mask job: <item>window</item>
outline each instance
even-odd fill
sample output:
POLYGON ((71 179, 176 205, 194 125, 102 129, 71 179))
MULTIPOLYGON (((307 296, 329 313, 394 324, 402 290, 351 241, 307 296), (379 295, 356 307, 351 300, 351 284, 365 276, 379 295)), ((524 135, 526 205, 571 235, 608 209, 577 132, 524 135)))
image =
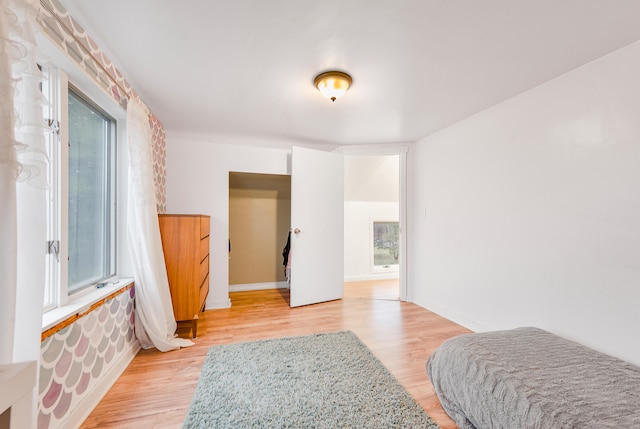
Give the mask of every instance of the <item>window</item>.
POLYGON ((391 221, 387 220, 372 220, 371 224, 372 248, 372 272, 391 271, 397 271, 399 262, 399 222, 395 220, 391 221))
POLYGON ((89 102, 71 87, 68 93, 68 250, 68 292, 72 293, 85 287, 99 282, 114 275, 114 252, 112 228, 112 214, 113 136, 114 121, 89 102))
POLYGON ((89 98, 67 81, 66 74, 56 68, 43 68, 43 92, 50 102, 44 117, 50 123, 59 123, 58 133, 51 133, 49 140, 49 174, 50 188, 48 194, 48 238, 47 283, 44 306, 45 311, 66 303, 70 295, 95 286, 115 276, 116 270, 116 194, 116 121, 89 98))

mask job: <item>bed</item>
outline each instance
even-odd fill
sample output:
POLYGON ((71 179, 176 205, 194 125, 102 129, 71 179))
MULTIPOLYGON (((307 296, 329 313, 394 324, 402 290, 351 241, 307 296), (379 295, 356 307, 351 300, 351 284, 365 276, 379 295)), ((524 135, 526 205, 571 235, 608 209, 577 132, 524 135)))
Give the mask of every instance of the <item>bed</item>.
POLYGON ((461 429, 590 428, 640 428, 640 367, 598 352, 540 329, 527 327, 512 330, 460 335, 448 340, 435 350, 426 363, 427 372, 444 409, 461 429))

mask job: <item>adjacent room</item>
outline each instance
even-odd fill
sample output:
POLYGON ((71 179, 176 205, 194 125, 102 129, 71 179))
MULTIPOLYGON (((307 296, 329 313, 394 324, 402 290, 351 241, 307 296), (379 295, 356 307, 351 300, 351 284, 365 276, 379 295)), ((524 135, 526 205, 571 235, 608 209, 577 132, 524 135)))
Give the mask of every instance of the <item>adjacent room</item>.
POLYGON ((0 429, 325 427, 462 429, 540 427, 640 427, 640 344, 635 328, 640 325, 640 135, 640 3, 636 0, 460 0, 337 1, 281 0, 104 1, 94 0, 0 0, 0 260, 0 429))

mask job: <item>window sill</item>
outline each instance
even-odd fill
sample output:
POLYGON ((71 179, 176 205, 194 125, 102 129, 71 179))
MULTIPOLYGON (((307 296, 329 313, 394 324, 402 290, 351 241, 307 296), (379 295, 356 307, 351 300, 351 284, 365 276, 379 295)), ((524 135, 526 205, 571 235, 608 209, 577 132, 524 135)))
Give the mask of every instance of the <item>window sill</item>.
POLYGON ((399 267, 398 263, 393 265, 383 266, 377 266, 371 267, 371 271, 370 269, 371 274, 392 273, 398 273, 399 271, 399 267))
POLYGON ((128 286, 133 284, 133 278, 124 278, 112 283, 108 284, 103 287, 81 295, 76 298, 71 299, 66 305, 55 308, 43 314, 42 323, 42 331, 44 332, 72 317, 80 315, 86 312, 96 303, 112 294, 117 292, 128 286))

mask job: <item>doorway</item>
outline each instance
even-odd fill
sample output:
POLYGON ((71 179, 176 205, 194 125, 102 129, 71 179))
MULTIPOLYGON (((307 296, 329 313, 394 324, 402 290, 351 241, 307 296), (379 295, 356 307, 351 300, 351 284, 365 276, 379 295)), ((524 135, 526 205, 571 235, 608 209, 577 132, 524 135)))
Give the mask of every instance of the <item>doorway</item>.
POLYGON ((287 287, 282 252, 286 244, 291 221, 291 175, 262 174, 237 172, 229 172, 229 292, 278 288, 287 287))
POLYGON ((345 167, 345 283, 357 290, 359 282, 366 282, 370 285, 379 284, 386 298, 401 299, 400 280, 400 270, 403 254, 400 239, 400 154, 389 155, 344 155, 345 167))
POLYGON ((291 176, 229 172, 229 184, 229 258, 229 291, 281 288, 284 274, 290 272, 290 306, 295 307, 339 299, 343 296, 344 282, 343 232, 344 224, 344 164, 342 155, 334 153, 293 146, 291 158, 291 176), (265 220, 265 213, 262 209, 266 199, 275 200, 278 226, 275 234, 271 234, 273 221, 265 220), (267 271, 276 267, 276 279, 258 276, 256 262, 265 260, 267 271), (290 270, 284 268, 283 248, 290 239, 293 256, 290 270), (265 236, 284 241, 278 246, 276 241, 268 241, 266 246, 262 243, 265 236), (245 257, 248 249, 253 249, 251 257, 245 257), (289 237, 288 231, 294 223, 293 232, 289 237), (256 248, 257 243, 263 244, 256 248))

